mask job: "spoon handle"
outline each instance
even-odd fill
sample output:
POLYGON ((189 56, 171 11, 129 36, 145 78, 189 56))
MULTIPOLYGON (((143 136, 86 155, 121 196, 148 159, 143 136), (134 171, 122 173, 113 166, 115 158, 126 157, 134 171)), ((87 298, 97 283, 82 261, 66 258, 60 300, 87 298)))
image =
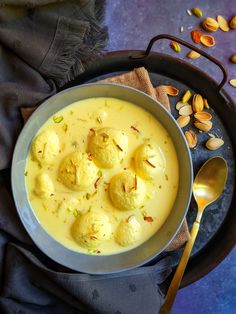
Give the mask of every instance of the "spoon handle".
POLYGON ((173 277, 166 296, 164 304, 162 306, 160 313, 163 314, 169 314, 173 305, 175 298, 181 282, 183 276, 190 256, 196 238, 199 230, 199 222, 195 221, 192 227, 190 234, 190 239, 187 243, 184 249, 183 254, 173 277))

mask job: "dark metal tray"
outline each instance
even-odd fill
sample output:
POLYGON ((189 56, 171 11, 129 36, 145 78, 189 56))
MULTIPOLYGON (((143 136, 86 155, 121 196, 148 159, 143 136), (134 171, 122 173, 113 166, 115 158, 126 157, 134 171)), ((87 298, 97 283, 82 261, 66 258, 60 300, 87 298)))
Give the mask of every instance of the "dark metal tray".
MULTIPOLYGON (((160 35, 153 38, 150 42, 146 51, 122 51, 110 52, 106 54, 100 59, 95 62, 88 70, 67 85, 63 87, 63 89, 85 83, 92 82, 108 77, 120 74, 131 70, 138 67, 144 66, 149 72, 153 85, 171 85, 177 87, 180 91, 180 95, 188 89, 195 93, 199 93, 209 100, 210 108, 210 112, 213 116, 213 127, 209 132, 223 138, 225 143, 223 147, 216 151, 209 151, 204 147, 204 143, 210 136, 205 133, 198 133, 198 137, 199 143, 196 149, 191 150, 195 174, 203 163, 209 158, 216 155, 224 157, 227 162, 229 169, 228 179, 224 193, 219 200, 208 207, 204 213, 199 233, 189 262, 182 283, 183 287, 199 279, 210 271, 220 263, 232 249, 235 244, 236 236, 236 215, 235 206, 236 202, 235 183, 235 165, 236 135, 235 127, 236 117, 235 105, 230 97, 222 88, 227 79, 226 71, 219 61, 195 47, 179 39, 169 35, 160 35), (223 81, 219 84, 199 69, 179 59, 171 57, 167 55, 155 52, 150 52, 152 46, 155 41, 163 38, 177 41, 191 49, 195 50, 220 67, 223 73, 223 81)), ((190 228, 196 216, 196 204, 192 198, 187 218, 190 228)), ((168 254, 172 257, 173 266, 176 266, 182 253, 182 249, 168 254)), ((175 109, 175 103, 181 98, 179 97, 170 97, 172 113, 176 118, 178 115, 175 109)), ((191 123, 186 129, 193 129, 197 130, 191 123)))

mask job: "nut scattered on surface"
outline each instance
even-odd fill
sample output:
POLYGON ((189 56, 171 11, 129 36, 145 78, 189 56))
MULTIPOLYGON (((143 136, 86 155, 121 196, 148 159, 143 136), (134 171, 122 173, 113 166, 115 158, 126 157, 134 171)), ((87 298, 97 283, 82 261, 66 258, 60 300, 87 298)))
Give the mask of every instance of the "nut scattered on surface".
POLYGON ((231 79, 229 82, 231 86, 236 87, 236 79, 231 79))
POLYGON ((179 115, 184 116, 188 116, 192 114, 193 112, 192 107, 191 105, 188 105, 181 107, 179 111, 179 115))
POLYGON ((211 108, 210 107, 208 103, 208 100, 205 98, 203 99, 204 103, 204 107, 207 109, 211 108))
POLYGON ((178 124, 180 128, 182 128, 186 126, 187 126, 190 121, 190 116, 179 116, 176 121, 177 121, 178 124))
POLYGON ((197 137, 195 133, 193 132, 195 131, 190 130, 188 131, 186 131, 185 134, 186 139, 188 143, 188 145, 190 148, 194 148, 197 144, 197 137))
POLYGON ((233 16, 230 21, 229 25, 231 29, 236 29, 236 16, 233 16))
POLYGON ((186 11, 189 16, 193 15, 192 14, 192 13, 188 8, 186 11))
POLYGON ((203 28, 207 31, 212 32, 214 32, 218 30, 219 26, 219 25, 216 20, 210 17, 208 17, 204 19, 202 23, 203 28))
POLYGON ((177 42, 173 41, 170 43, 170 47, 176 52, 180 52, 181 51, 181 47, 180 46, 177 42))
POLYGON ((198 112, 194 114, 194 116, 197 120, 201 122, 203 121, 207 121, 212 119, 212 115, 210 113, 206 112, 201 111, 203 112, 198 112))
POLYGON ((192 105, 194 113, 195 112, 201 112, 203 110, 204 106, 204 102, 202 96, 199 94, 195 94, 193 98, 192 105))
POLYGON ((190 91, 188 89, 184 94, 182 98, 182 101, 183 103, 187 103, 190 99, 192 95, 190 91))
POLYGON ((200 44, 201 40, 200 39, 202 35, 202 32, 199 30, 195 30, 191 31, 191 37, 194 43, 200 44))
POLYGON ((195 121, 194 123, 195 127, 202 131, 207 132, 212 128, 212 122, 210 121, 206 121, 198 122, 200 121, 195 121))
POLYGON ((180 101, 178 102, 177 102, 176 106, 176 110, 179 110, 183 107, 189 104, 187 103, 185 103, 181 101, 180 101))
POLYGON ((236 54, 233 54, 230 58, 230 60, 232 63, 236 63, 236 54))
POLYGON ((229 31, 229 26, 227 21, 223 16, 219 15, 218 17, 217 15, 217 21, 219 25, 219 27, 222 31, 227 32, 229 31))
POLYGON ((177 96, 179 94, 179 90, 176 88, 172 86, 168 85, 163 85, 163 89, 164 88, 166 93, 171 96, 177 96))
POLYGON ((216 150, 221 147, 224 143, 225 142, 221 139, 219 138, 217 138, 213 137, 215 138, 210 138, 205 144, 206 148, 210 150, 216 150))
POLYGON ((215 138, 216 136, 214 134, 210 133, 207 134, 212 138, 215 138))
POLYGON ((191 12, 197 17, 202 17, 203 14, 201 9, 197 7, 195 7, 191 9, 191 12))
POLYGON ((191 59, 196 59, 200 57, 201 55, 198 53, 192 50, 193 51, 190 51, 187 55, 188 58, 191 59))
POLYGON ((207 47, 211 47, 215 46, 215 40, 213 36, 207 35, 202 35, 200 38, 201 43, 205 46, 207 47))

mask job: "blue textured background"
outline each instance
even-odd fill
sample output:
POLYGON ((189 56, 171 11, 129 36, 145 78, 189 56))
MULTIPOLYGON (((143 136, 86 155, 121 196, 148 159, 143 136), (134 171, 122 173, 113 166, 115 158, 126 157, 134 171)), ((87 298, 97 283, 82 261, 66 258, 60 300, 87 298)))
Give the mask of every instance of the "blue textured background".
MULTIPOLYGON (((228 19, 236 14, 236 0, 199 1, 187 0, 166 1, 154 0, 135 0, 129 1, 123 0, 107 1, 106 23, 109 28, 110 40, 106 50, 141 49, 145 49, 150 39, 157 34, 166 33, 172 34, 191 42, 190 31, 199 27, 200 20, 194 16, 188 16, 186 10, 196 6, 202 9, 204 17, 210 16, 214 18, 218 15, 222 15, 228 19), (180 33, 180 26, 184 26, 184 32, 180 33)), ((222 263, 206 276, 193 284, 179 291, 173 310, 172 314, 212 314, 231 314, 236 313, 236 249, 234 249, 225 259, 222 263)), ((216 40, 216 47, 204 49, 223 62, 228 71, 229 78, 236 78, 236 64, 229 63, 229 57, 236 52, 236 30, 225 33, 220 30, 213 34, 216 40)), ((222 75, 216 67, 203 58, 189 61, 205 71, 217 80, 221 80, 222 75)), ((154 46, 154 50, 160 51, 177 56, 169 47, 168 43, 163 41, 154 46)), ((236 89, 226 83, 225 89, 236 102, 236 89)), ((186 51, 184 48, 178 57, 186 58, 186 51)))

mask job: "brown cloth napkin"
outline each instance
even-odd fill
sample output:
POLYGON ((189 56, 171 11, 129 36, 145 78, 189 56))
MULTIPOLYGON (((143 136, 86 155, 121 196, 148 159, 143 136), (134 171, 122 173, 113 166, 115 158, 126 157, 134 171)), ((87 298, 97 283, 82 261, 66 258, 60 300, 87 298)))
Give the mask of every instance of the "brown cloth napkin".
MULTIPOLYGON (((135 88, 144 92, 160 102, 168 111, 171 111, 168 96, 163 86, 153 87, 148 72, 144 67, 140 67, 135 69, 134 70, 124 74, 108 78, 98 82, 108 82, 117 83, 129 86, 135 88)), ((179 231, 176 236, 172 242, 166 250, 167 251, 171 251, 180 248, 185 242, 189 240, 190 236, 187 223, 185 219, 179 231)), ((21 107, 21 113, 25 123, 30 115, 37 108, 27 107, 21 107)))

